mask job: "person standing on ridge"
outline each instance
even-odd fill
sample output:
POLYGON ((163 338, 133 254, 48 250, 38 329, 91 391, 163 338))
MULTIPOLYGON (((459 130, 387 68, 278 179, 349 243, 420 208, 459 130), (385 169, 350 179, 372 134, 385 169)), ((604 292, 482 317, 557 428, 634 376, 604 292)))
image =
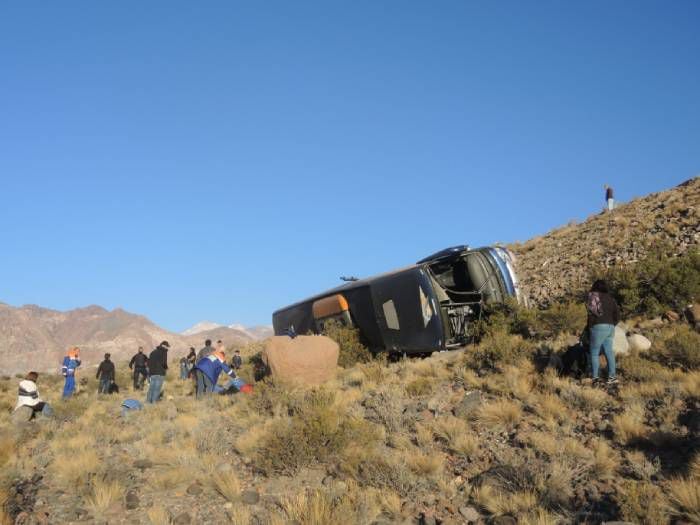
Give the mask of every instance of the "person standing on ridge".
POLYGON ((197 362, 205 357, 212 354, 215 351, 213 347, 212 348, 212 343, 210 339, 205 340, 205 345, 202 349, 201 348, 197 354, 195 363, 196 362, 197 362))
POLYGON ((144 354, 143 347, 140 346, 137 353, 132 358, 129 364, 129 368, 133 370, 133 390, 140 390, 143 388, 143 384, 148 375, 148 357, 144 354))
POLYGON ((619 321, 619 308, 614 298, 610 295, 607 283, 602 280, 597 280, 593 284, 586 303, 586 307, 588 314, 588 322, 590 345, 590 361, 593 381, 595 386, 600 383, 599 374, 599 357, 602 351, 606 355, 608 378, 607 383, 611 385, 617 383, 616 372, 616 364, 613 346, 615 327, 619 321))
POLYGON ((150 384, 147 393, 146 402, 152 404, 159 401, 167 369, 167 354, 170 344, 166 341, 162 341, 151 353, 148 358, 150 384))
POLYGON ((605 197, 608 211, 612 211, 614 208, 614 201, 613 188, 608 186, 609 185, 605 185, 605 191, 606 189, 605 197))
POLYGON ((62 396, 64 400, 70 398, 73 394, 75 390, 75 374, 81 363, 79 356, 79 349, 76 347, 72 347, 67 353, 63 360, 62 367, 62 374, 65 378, 64 388, 62 396))
POLYGON ((100 380, 98 391, 101 394, 109 394, 111 385, 115 379, 115 368, 114 363, 110 361, 111 354, 107 353, 104 356, 104 361, 100 363, 95 377, 100 380))

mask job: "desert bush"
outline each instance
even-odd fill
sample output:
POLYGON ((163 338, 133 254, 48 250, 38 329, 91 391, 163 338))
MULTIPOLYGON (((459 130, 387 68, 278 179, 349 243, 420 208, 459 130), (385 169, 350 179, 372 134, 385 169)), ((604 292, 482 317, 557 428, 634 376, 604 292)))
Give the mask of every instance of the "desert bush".
POLYGON ((390 489, 405 498, 427 484, 427 480, 414 474, 407 466, 403 452, 371 446, 357 446, 349 447, 339 465, 340 470, 363 486, 369 486, 381 489, 390 489))
POLYGON ((655 380, 667 375, 667 370, 659 364, 636 353, 618 356, 616 359, 621 375, 626 379, 639 382, 646 382, 655 380))
POLYGON ((123 488, 119 482, 115 480, 111 481, 107 481, 103 479, 94 479, 91 483, 91 492, 86 499, 87 506, 96 516, 100 516, 105 511, 115 502, 120 498, 123 492, 123 488))
POLYGON ((665 497, 661 489, 657 486, 647 482, 624 481, 622 487, 621 493, 618 497, 617 501, 620 508, 621 515, 625 521, 647 525, 655 525, 668 522, 668 505, 665 497))
POLYGON ((695 524, 700 523, 700 484, 695 480, 677 479, 669 482, 668 487, 672 510, 673 515, 695 524))
POLYGON ((700 369, 700 335, 687 325, 681 325, 674 327, 673 331, 664 337, 658 346, 657 352, 653 354, 655 358, 661 360, 663 364, 674 366, 678 366, 686 370, 696 370, 700 369))
POLYGON ((464 364, 474 369, 487 368, 497 369, 506 365, 510 365, 515 364, 523 359, 530 358, 533 352, 533 345, 518 335, 513 335, 503 330, 498 330, 487 334, 476 347, 467 349, 464 354, 464 364))
POLYGON ((358 363, 366 363, 372 360, 372 354, 361 341, 359 329, 347 326, 335 320, 331 320, 324 324, 323 334, 337 342, 340 348, 339 360, 338 364, 345 368, 353 366, 358 363))
POLYGON ((431 393, 433 389, 433 380, 427 377, 419 377, 406 384, 405 390, 407 394, 411 397, 416 397, 423 396, 427 395, 431 393))
POLYGON ((579 334, 586 325, 587 319, 587 315, 585 307, 582 303, 568 302, 564 303, 555 303, 548 308, 542 310, 537 313, 537 326, 539 334, 550 337, 556 337, 563 333, 579 334))
POLYGON ((295 523, 301 525, 326 525, 331 523, 341 525, 353 525, 361 521, 347 494, 337 498, 328 492, 317 489, 309 493, 303 492, 295 496, 286 498, 281 504, 290 523, 295 523))
POLYGON ((681 310, 690 302, 700 297, 700 250, 695 249, 677 257, 670 257, 661 247, 634 265, 613 268, 596 272, 593 278, 604 277, 610 284, 611 288, 618 299, 624 315, 642 314, 650 316, 660 315, 668 309, 681 310))
POLYGON ((488 427, 497 430, 512 430, 519 422, 523 414, 521 406, 515 402, 503 399, 487 403, 478 408, 476 414, 476 418, 479 422, 488 427))
POLYGON ((376 432, 371 424, 363 420, 361 421, 336 405, 334 393, 323 390, 312 390, 292 404, 290 417, 281 417, 272 423, 268 431, 262 438, 256 454, 256 464, 266 472, 294 473, 301 467, 319 462, 324 462, 340 453, 349 444, 356 441, 370 443, 376 439, 376 432))

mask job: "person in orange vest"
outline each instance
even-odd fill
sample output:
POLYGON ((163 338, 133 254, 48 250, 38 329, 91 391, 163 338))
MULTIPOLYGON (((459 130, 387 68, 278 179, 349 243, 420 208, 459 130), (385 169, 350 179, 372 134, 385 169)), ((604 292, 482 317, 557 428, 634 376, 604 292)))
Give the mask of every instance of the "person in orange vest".
POLYGON ((67 353, 63 360, 62 367, 62 373, 65 378, 63 393, 62 395, 63 399, 67 399, 71 397, 75 390, 75 374, 81 363, 79 356, 79 349, 76 347, 72 347, 67 353))

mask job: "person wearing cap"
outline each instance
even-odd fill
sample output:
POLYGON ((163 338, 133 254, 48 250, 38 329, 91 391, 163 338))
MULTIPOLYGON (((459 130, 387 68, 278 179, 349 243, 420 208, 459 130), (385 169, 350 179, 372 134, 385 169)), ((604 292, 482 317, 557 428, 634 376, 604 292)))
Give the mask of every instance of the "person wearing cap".
POLYGON ((75 390, 75 374, 81 363, 79 356, 79 350, 76 346, 69 349, 69 350, 63 360, 62 367, 62 374, 65 378, 63 393, 62 395, 63 399, 67 399, 71 397, 75 390))
POLYGON ((167 369, 167 353, 170 346, 168 341, 162 341, 150 354, 148 358, 149 374, 149 387, 146 398, 146 402, 153 404, 160 400, 161 393, 164 382, 167 369))
POLYGON ((33 412, 32 416, 40 412, 45 415, 49 416, 53 413, 50 405, 42 400, 39 394, 36 383, 38 378, 38 372, 31 371, 26 375, 25 379, 19 383, 18 400, 14 410, 16 411, 25 406, 31 408, 33 412))
POLYGON ((232 379, 236 377, 235 372, 226 364, 225 355, 223 351, 218 350, 208 356, 201 359, 197 362, 194 369, 196 380, 196 387, 195 394, 197 399, 213 393, 217 384, 219 376, 222 371, 229 375, 232 379))
POLYGON ((115 379, 115 368, 114 363, 110 361, 111 354, 107 353, 104 356, 104 361, 100 363, 95 377, 100 380, 98 391, 101 394, 109 394, 111 385, 115 379))

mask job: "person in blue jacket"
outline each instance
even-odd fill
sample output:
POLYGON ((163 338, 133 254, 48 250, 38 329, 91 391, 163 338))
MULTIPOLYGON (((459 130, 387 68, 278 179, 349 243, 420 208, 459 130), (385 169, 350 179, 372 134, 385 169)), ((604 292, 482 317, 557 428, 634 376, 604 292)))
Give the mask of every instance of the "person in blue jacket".
POLYGON ((235 378, 236 374, 226 363, 224 352, 218 350, 213 353, 199 360, 194 367, 194 371, 196 379, 196 398, 214 393, 219 376, 222 371, 229 375, 230 377, 235 378))
POLYGON ((75 390, 75 374, 81 363, 79 356, 79 349, 76 347, 72 347, 64 358, 62 365, 62 374, 65 378, 64 390, 62 396, 64 400, 70 398, 75 390))

